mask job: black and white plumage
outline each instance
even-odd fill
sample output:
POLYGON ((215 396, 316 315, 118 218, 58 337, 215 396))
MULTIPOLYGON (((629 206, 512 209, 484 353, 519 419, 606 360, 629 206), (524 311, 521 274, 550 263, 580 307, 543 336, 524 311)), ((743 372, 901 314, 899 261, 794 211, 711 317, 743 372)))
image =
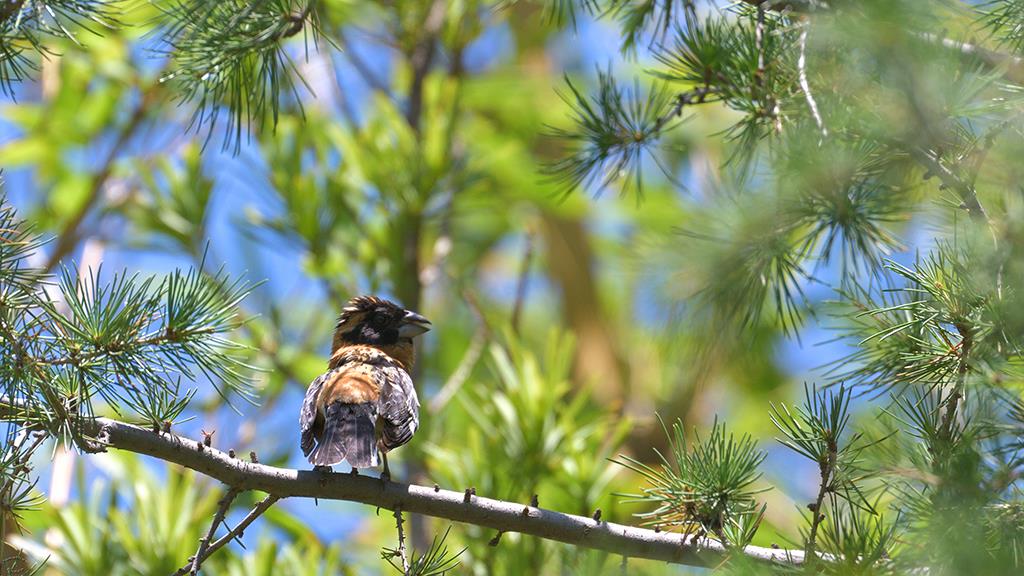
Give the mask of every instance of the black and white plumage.
POLYGON ((388 301, 373 297, 360 297, 350 301, 339 319, 335 332, 329 370, 314 380, 307 390, 300 413, 301 449, 314 466, 331 466, 346 460, 354 469, 375 466, 383 460, 385 477, 388 473, 386 453, 410 441, 419 425, 419 403, 409 370, 414 362, 412 338, 429 330, 429 321, 388 301))

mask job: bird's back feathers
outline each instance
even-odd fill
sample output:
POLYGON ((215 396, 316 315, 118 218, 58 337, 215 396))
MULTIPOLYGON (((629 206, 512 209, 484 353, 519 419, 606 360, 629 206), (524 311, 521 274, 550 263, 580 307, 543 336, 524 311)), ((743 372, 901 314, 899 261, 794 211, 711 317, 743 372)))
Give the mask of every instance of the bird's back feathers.
POLYGON ((333 368, 313 381, 307 390, 300 415, 302 451, 312 465, 331 466, 345 460, 355 469, 378 465, 379 449, 388 451, 409 442, 418 426, 419 404, 411 378, 402 363, 378 349, 366 346, 352 346, 336 357, 339 361, 333 368))
POLYGON ((377 402, 367 402, 356 404, 348 404, 340 402, 333 402, 327 406, 324 421, 323 432, 316 446, 309 455, 309 462, 318 466, 332 466, 346 459, 352 468, 364 468, 378 465, 378 454, 375 429, 375 423, 377 419, 377 402))

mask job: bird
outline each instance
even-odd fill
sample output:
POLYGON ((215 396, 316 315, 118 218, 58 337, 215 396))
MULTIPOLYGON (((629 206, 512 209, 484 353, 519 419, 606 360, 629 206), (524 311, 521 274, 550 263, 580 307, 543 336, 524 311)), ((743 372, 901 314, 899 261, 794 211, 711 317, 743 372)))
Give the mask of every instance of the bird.
POLYGON ((360 468, 376 467, 383 462, 382 481, 390 479, 386 453, 410 441, 419 426, 419 402, 410 373, 415 361, 414 338, 430 330, 432 324, 426 318, 391 301, 367 294, 350 299, 340 313, 335 327, 327 371, 313 380, 307 390, 300 410, 301 450, 316 470, 329 470, 331 466, 346 460, 356 474, 360 468))

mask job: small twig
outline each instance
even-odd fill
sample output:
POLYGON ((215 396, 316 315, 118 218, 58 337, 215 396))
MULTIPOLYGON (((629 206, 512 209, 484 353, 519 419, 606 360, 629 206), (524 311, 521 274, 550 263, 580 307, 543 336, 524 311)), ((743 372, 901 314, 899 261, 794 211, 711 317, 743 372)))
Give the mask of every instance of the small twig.
POLYGON ((317 1, 315 0, 307 0, 306 4, 302 11, 290 14, 286 17, 286 21, 290 24, 284 28, 278 38, 282 40, 296 35, 304 29, 307 20, 311 14, 317 1))
POLYGON ((758 99, 762 88, 763 88, 765 69, 764 38, 765 16, 765 10, 764 3, 757 3, 756 10, 755 42, 758 60, 757 67, 755 74, 755 81, 758 92, 758 99))
POLYGON ((74 249, 80 238, 80 228, 87 216, 100 199, 106 183, 113 174, 116 161, 146 116, 146 110, 158 84, 154 84, 143 92, 138 104, 124 126, 118 133, 116 140, 104 159, 98 172, 91 178, 88 191, 85 198, 64 224, 53 243, 54 247, 44 266, 45 271, 49 272, 55 269, 62 259, 74 249))
POLYGON ((784 11, 790 11, 798 13, 807 13, 823 9, 827 7, 827 3, 821 0, 742 0, 744 3, 759 6, 764 6, 767 10, 784 11))
POLYGON ((454 396, 468 379, 481 356, 488 340, 488 331, 485 325, 481 325, 474 334, 468 348, 459 364, 437 394, 428 405, 429 411, 433 414, 439 413, 454 396))
POLYGON ((0 23, 2 23, 10 17, 19 13, 23 8, 26 0, 0 0, 0 23))
POLYGON ((525 235, 525 246, 521 263, 516 287, 514 303, 511 314, 510 323, 513 333, 519 335, 519 327, 521 314, 525 299, 527 290, 529 273, 534 251, 534 236, 531 230, 525 235))
POLYGON ((190 569, 194 563, 200 563, 229 542, 242 534, 247 527, 275 503, 281 498, 279 496, 271 494, 258 503, 240 523, 233 529, 210 545, 201 556, 199 554, 188 564, 177 571, 173 576, 184 576, 190 573, 190 569))
POLYGON ((200 543, 189 570, 189 574, 194 575, 198 574, 202 562, 205 557, 210 542, 213 538, 217 528, 224 520, 226 514, 232 503, 240 491, 234 487, 230 487, 218 503, 218 507, 210 527, 206 536, 199 539, 200 543))
POLYGON ((707 97, 718 93, 718 89, 710 86, 704 86, 678 94, 675 102, 669 111, 665 114, 659 117, 652 129, 652 134, 657 134, 674 118, 680 116, 686 106, 708 102, 707 97))
POLYGON ((397 101, 389 86, 377 77, 370 68, 352 48, 348 40, 343 31, 340 28, 335 35, 338 42, 342 49, 343 54, 363 80, 372 90, 382 93, 393 102, 397 101))
MULTIPOLYGON (((26 463, 31 457, 39 446, 48 436, 46 432, 40 431, 36 431, 32 441, 23 453, 26 463)), ((13 442, 13 447, 18 448, 33 434, 31 429, 23 427, 18 433, 13 442)))
POLYGON ((1005 71, 1007 78, 1017 83, 1024 81, 1024 58, 1010 54, 989 49, 982 46, 954 39, 928 32, 920 32, 915 35, 925 42, 942 47, 953 52, 958 53, 966 59, 975 59, 983 63, 988 67, 1005 71))
POLYGON ((809 25, 805 23, 801 31, 799 39, 799 57, 797 63, 798 67, 799 83, 804 94, 813 117, 821 133, 823 138, 828 137, 828 131, 824 123, 816 102, 812 94, 807 76, 806 67, 806 48, 809 25))
POLYGON ((423 104, 423 87, 435 55, 438 36, 444 24, 447 7, 447 2, 440 0, 434 0, 428 7, 421 29, 422 34, 409 54, 407 58, 411 66, 411 77, 407 101, 406 120, 419 140, 422 136, 421 129, 421 120, 423 104))
POLYGON ((969 366, 967 360, 973 346, 973 331, 969 325, 957 322, 956 327, 961 337, 957 378, 952 391, 946 402, 946 408, 941 421, 941 429, 942 438, 951 445, 953 437, 953 425, 960 400, 962 398, 969 366))
POLYGON ((394 516, 396 520, 396 526, 398 537, 398 547, 396 551, 400 557, 402 565, 402 570, 403 574, 409 574, 409 565, 406 550, 405 538, 402 512, 400 507, 396 507, 394 511, 394 516))
POLYGON ((819 526, 824 517, 821 511, 826 494, 831 490, 831 484, 835 469, 838 447, 834 438, 827 438, 827 449, 824 460, 819 463, 819 467, 821 479, 819 490, 816 501, 809 506, 813 515, 805 549, 805 558, 810 562, 814 562, 818 557, 815 552, 816 537, 819 526))
POLYGON ((938 158, 923 148, 911 146, 910 150, 913 156, 932 173, 939 177, 944 185, 955 190, 962 200, 962 206, 974 220, 981 222, 989 222, 988 215, 978 200, 975 188, 961 178, 940 162, 938 158))

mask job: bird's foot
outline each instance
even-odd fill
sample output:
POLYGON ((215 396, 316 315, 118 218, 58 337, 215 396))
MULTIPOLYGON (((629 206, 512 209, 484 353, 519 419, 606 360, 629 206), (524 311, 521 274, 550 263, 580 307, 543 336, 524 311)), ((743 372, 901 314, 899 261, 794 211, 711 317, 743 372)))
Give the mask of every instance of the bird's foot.
POLYGON ((314 472, 328 473, 333 472, 333 467, 326 465, 315 465, 313 469, 314 472))
POLYGON ((390 471, 389 464, 386 454, 386 450, 384 450, 382 446, 379 446, 380 451, 382 458, 382 462, 383 466, 382 471, 380 475, 380 481, 383 489, 391 479, 391 475, 390 471))
POLYGON ((352 468, 350 472, 350 475, 354 476, 358 476, 359 474, 358 469, 354 468, 352 468))

